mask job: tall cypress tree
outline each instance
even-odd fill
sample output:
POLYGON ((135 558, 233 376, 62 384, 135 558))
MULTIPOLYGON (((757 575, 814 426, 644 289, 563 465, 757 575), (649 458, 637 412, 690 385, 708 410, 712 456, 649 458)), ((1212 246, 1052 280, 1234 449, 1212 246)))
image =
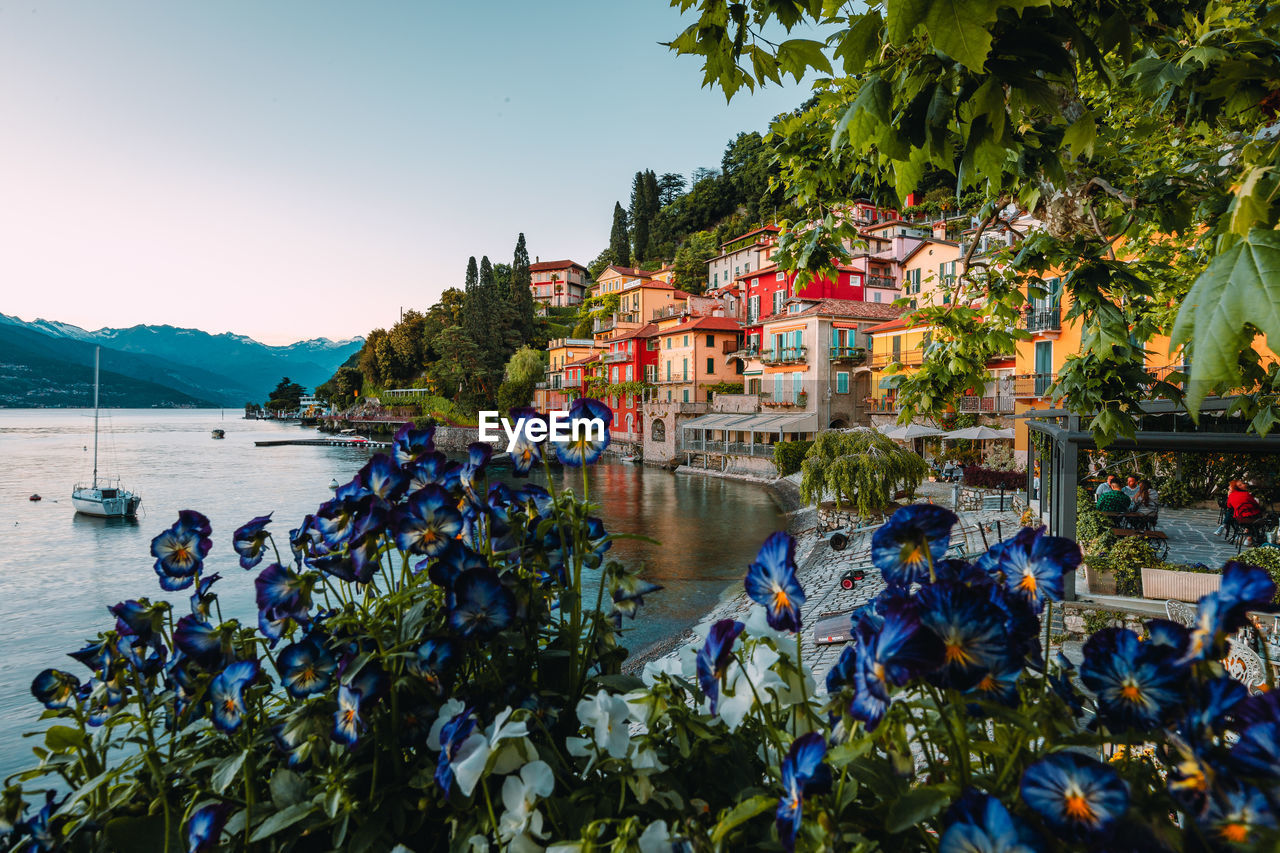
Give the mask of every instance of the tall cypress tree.
POLYGON ((647 238, 642 252, 638 251, 636 256, 648 259, 654 258, 657 253, 656 248, 658 234, 655 231, 655 221, 661 206, 660 193, 656 173, 652 170, 647 170, 644 174, 643 184, 644 190, 645 213, 647 224, 647 238))
POLYGON ((629 215, 631 220, 632 254, 637 266, 642 265, 645 259, 645 253, 648 247, 651 219, 644 172, 640 171, 634 175, 629 215))
MULTIPOLYGON (((478 268, 475 257, 471 256, 467 264, 461 316, 462 335, 477 347, 482 347, 486 336, 486 308, 480 284, 478 268)), ((463 365, 455 365, 457 375, 469 375, 463 365)), ((476 386, 474 373, 471 378, 469 394, 473 394, 476 386)))
POLYGON ((524 234, 520 232, 515 248, 510 277, 511 302, 516 310, 517 326, 523 341, 532 340, 534 327, 534 302, 531 290, 531 278, 529 258, 524 234))
POLYGON ((628 230, 627 214, 619 202, 615 202, 609 248, 613 259, 613 263, 622 266, 630 266, 630 244, 628 230))

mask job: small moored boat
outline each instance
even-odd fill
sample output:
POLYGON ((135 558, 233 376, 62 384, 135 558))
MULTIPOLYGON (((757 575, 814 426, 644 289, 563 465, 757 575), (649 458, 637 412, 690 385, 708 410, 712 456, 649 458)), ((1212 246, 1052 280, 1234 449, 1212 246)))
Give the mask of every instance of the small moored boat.
POLYGON ((212 429, 212 439, 223 439, 225 436, 225 431, 222 429, 212 429))

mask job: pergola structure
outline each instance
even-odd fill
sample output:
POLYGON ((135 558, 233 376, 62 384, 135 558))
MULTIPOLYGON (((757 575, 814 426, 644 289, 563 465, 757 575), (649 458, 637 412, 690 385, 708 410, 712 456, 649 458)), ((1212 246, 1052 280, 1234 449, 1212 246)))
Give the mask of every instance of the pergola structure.
MULTIPOLYGON (((1081 427, 1088 417, 1060 409, 1028 410, 1016 417, 1026 420, 1030 435, 1027 480, 1028 501, 1038 500, 1042 517, 1047 514, 1049 534, 1074 538, 1077 518, 1076 497, 1080 451, 1097 448, 1092 432, 1081 427)), ((1280 428, 1265 436, 1246 433, 1248 420, 1227 414, 1235 398, 1211 398, 1204 403, 1197 425, 1186 410, 1170 401, 1152 401, 1144 404, 1134 438, 1115 438, 1107 450, 1280 454, 1280 428)), ((1074 578, 1067 578, 1064 595, 1070 600, 1075 598, 1074 578)))

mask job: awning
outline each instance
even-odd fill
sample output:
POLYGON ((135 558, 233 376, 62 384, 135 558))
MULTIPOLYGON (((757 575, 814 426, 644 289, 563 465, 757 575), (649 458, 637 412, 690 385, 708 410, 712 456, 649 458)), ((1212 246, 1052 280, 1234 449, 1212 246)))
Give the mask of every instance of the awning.
POLYGON ((715 413, 692 419, 680 425, 682 430, 717 430, 775 434, 782 432, 812 432, 817 430, 817 413, 762 413, 756 414, 734 413, 715 413))

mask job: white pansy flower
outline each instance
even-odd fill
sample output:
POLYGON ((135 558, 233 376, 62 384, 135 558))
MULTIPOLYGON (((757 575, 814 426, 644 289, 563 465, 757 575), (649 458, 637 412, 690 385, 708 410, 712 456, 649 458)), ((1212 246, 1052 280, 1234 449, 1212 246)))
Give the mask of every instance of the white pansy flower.
POLYGON ((745 669, 735 661, 729 665, 725 678, 725 685, 718 704, 718 714, 732 732, 736 730, 754 706, 757 694, 762 702, 769 702, 785 683, 781 677, 770 668, 780 659, 778 653, 766 644, 757 643, 747 658, 745 669))
MULTIPOLYGON (((524 739, 527 735, 527 724, 524 720, 509 721, 513 709, 508 707, 498 714, 493 723, 483 733, 473 732, 462 744, 452 763, 454 775, 460 789, 465 795, 470 796, 479 780, 483 776, 491 755, 502 747, 505 740, 524 739)), ((507 761, 503 762, 509 770, 519 765, 519 759, 523 751, 504 751, 507 761), (511 760, 516 762, 514 766, 510 766, 511 760)))
POLYGON ((582 724, 593 729, 594 742, 598 749, 605 750, 610 757, 621 758, 626 756, 630 737, 628 724, 629 718, 629 710, 627 704, 621 697, 612 696, 602 689, 592 698, 578 702, 577 715, 582 724))
POLYGON ((526 764, 518 775, 510 775, 505 779, 502 790, 502 799, 505 810, 499 822, 499 834, 503 841, 510 842, 522 836, 542 837, 543 833, 543 817, 536 807, 537 801, 550 795, 554 789, 554 778, 550 766, 545 762, 538 760, 526 764))
POLYGON ((691 680, 696 677, 696 658, 698 650, 705 642, 705 630, 696 645, 682 646, 677 652, 659 659, 646 663, 641 674, 641 680, 648 687, 654 686, 659 675, 665 675, 670 677, 691 680))
POLYGON ((466 706, 461 700, 451 698, 442 705, 428 734, 427 743, 432 750, 438 751, 442 749, 441 740, 441 733, 444 726, 452 719, 465 710, 466 706))
POLYGON ((777 644, 784 642, 794 646, 794 636, 789 632, 777 630, 769 626, 767 619, 767 611, 762 605, 752 604, 749 609, 747 617, 743 621, 746 634, 755 638, 769 638, 777 644))
POLYGON ((669 853, 672 849, 672 843, 667 824, 663 819, 650 824, 639 837, 638 842, 640 853, 669 853))
POLYGON ((491 849, 491 842, 484 836, 477 834, 467 839, 467 847, 468 853, 488 853, 491 849))

